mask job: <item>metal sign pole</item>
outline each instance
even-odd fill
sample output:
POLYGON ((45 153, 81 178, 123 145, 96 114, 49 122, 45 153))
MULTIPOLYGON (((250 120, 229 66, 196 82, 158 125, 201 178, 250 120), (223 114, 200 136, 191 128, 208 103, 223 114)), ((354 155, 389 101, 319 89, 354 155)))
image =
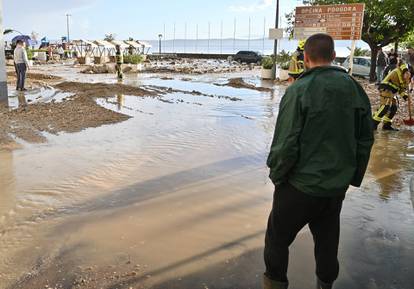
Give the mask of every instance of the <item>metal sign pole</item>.
POLYGON ((4 104, 8 105, 8 97, 7 80, 6 63, 5 56, 5 52, 3 34, 3 2, 4 1, 0 0, 0 103, 4 103, 4 104))

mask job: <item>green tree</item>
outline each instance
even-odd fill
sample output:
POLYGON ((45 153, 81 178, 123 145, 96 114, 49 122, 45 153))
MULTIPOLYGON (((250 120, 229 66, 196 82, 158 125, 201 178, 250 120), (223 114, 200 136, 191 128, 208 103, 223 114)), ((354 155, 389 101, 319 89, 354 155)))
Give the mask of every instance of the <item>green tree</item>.
POLYGON ((414 47, 414 30, 410 32, 404 39, 402 43, 402 47, 406 48, 409 47, 414 47))
POLYGON ((308 4, 315 5, 348 4, 353 3, 366 3, 365 9, 364 22, 362 33, 362 40, 368 44, 371 50, 371 66, 370 79, 375 80, 376 58, 379 47, 384 47, 392 43, 396 43, 406 38, 409 33, 414 30, 414 1, 410 0, 310 0, 308 4))

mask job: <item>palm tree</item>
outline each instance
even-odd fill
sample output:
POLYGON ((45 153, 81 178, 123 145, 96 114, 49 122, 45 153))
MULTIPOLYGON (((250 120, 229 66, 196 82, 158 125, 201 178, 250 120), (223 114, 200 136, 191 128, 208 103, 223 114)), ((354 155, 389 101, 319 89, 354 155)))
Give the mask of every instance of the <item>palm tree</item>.
POLYGON ((106 41, 110 41, 108 42, 115 40, 116 36, 116 34, 112 33, 108 33, 110 34, 105 34, 105 38, 103 39, 106 41))
POLYGON ((15 32, 20 33, 18 34, 22 35, 24 34, 19 31, 12 29, 5 29, 3 33, 4 35, 9 34, 15 32))
MULTIPOLYGON (((356 47, 354 52, 354 56, 371 56, 371 51, 367 49, 359 48, 361 47, 356 47)), ((346 47, 350 50, 352 49, 350 47, 346 47)))

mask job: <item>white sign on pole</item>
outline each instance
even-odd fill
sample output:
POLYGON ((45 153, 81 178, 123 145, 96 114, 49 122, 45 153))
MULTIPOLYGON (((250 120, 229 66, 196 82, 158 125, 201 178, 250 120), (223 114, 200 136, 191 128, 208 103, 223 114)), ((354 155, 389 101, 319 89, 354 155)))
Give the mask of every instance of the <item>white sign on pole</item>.
POLYGON ((301 40, 302 39, 306 39, 315 34, 320 33, 327 33, 327 31, 326 27, 316 27, 314 28, 295 28, 294 31, 294 38, 297 39, 301 40))
POLYGON ((282 29, 271 28, 270 30, 269 28, 269 39, 277 39, 279 40, 283 38, 283 34, 284 30, 282 29))

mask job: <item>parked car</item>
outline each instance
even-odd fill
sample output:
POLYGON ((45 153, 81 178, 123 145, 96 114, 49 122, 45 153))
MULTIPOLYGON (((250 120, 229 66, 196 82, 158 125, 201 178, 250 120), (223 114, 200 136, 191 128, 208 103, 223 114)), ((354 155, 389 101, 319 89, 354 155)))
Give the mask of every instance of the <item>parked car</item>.
POLYGON ((13 57, 14 51, 11 49, 5 49, 5 55, 6 59, 13 59, 13 57))
MULTIPOLYGON (((353 59, 353 74, 356 75, 365 77, 369 77, 370 73, 371 65, 371 61, 370 57, 355 56, 353 59)), ((349 58, 348 56, 342 65, 345 69, 349 70, 349 58)))
POLYGON ((240 51, 234 56, 234 60, 243 63, 261 63, 263 56, 260 52, 248 51, 240 51))

